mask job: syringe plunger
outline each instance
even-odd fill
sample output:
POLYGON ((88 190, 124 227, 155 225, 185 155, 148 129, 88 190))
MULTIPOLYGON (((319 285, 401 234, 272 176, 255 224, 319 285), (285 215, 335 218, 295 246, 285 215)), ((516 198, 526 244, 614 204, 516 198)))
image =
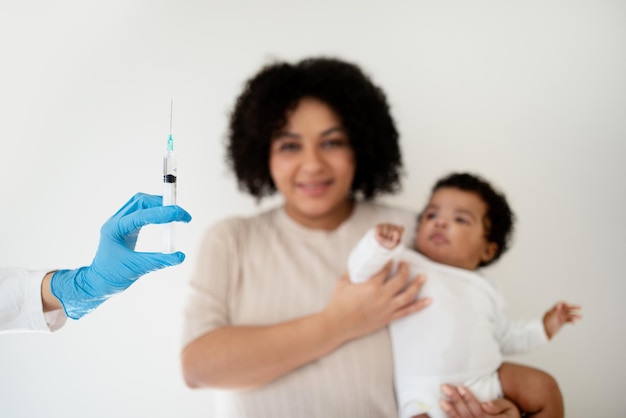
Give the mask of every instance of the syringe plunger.
MULTIPOLYGON (((163 179, 164 185, 163 206, 176 205, 176 198, 177 162, 173 147, 173 139, 171 134, 170 134, 167 147, 167 151, 163 159, 163 179)), ((165 225, 164 226, 164 244, 163 253, 174 253, 174 223, 170 223, 165 225)))

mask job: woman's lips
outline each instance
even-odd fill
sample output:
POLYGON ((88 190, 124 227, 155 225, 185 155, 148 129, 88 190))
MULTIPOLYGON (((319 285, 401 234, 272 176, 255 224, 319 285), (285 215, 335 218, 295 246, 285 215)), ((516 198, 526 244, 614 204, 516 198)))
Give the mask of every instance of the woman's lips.
POLYGON ((319 181, 301 182, 297 183, 298 189, 302 191, 306 195, 310 197, 315 197, 323 195, 329 188, 333 182, 330 180, 325 180, 323 181, 319 181))

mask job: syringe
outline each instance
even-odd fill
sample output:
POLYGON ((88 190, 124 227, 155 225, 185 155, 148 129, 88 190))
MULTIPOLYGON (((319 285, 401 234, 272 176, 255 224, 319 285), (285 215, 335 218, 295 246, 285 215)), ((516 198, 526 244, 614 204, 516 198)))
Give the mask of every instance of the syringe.
MULTIPOLYGON (((176 204, 177 180, 177 164, 176 157, 174 153, 174 143, 172 133, 173 100, 171 103, 170 128, 170 134, 167 143, 166 153, 163 158, 163 179, 164 185, 163 206, 174 205, 176 204)), ((164 242, 163 253, 174 253, 174 222, 164 225, 164 242)))

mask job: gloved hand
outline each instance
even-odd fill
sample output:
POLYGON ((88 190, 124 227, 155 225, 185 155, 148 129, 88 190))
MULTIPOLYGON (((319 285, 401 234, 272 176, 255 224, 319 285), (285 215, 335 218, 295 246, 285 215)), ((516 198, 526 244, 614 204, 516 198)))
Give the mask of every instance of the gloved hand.
POLYGON ((191 215, 179 206, 162 206, 162 197, 138 193, 133 197, 101 227, 99 246, 91 265, 74 270, 59 270, 54 273, 51 280, 51 291, 61 302, 68 318, 77 319, 92 311, 110 297, 126 289, 140 277, 147 273, 182 263, 185 257, 182 251, 170 254, 154 253, 142 253, 134 251, 140 229, 147 224, 161 224, 175 221, 190 222, 191 215))

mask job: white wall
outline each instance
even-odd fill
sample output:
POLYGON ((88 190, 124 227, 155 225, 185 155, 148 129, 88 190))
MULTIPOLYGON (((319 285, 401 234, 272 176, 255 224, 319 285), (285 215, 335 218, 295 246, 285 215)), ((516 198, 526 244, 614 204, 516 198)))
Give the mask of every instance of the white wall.
MULTIPOLYGON (((179 203, 195 216, 191 224, 178 227, 178 245, 189 257, 183 265, 151 274, 94 313, 54 334, 0 335, 0 417, 210 417, 211 392, 189 390, 182 384, 178 356, 184 291, 202 230, 225 215, 257 211, 253 200, 239 193, 223 162, 222 144, 227 114, 243 81, 272 57, 293 60, 316 54, 339 56, 359 64, 386 90, 401 132, 407 172, 402 193, 389 201, 416 208, 422 205, 434 180, 453 169, 479 172, 505 190, 520 219, 513 249, 487 273, 500 278, 515 317, 534 318, 560 298, 584 305, 584 321, 563 331, 551 344, 515 360, 546 369, 558 379, 565 396, 568 417, 621 417, 625 342, 623 295, 626 289, 623 270, 618 264, 625 252, 626 98, 626 3, 619 1, 329 1, 115 1, 101 2, 75 1, 1 1, 0 6, 0 117, 2 172, 0 265, 39 268, 77 267, 89 263, 96 249, 99 226, 136 191, 161 194, 161 157, 169 130, 170 98, 174 99, 174 132, 180 163, 179 203)), ((140 240, 141 249, 159 247, 159 230, 147 229, 140 240)))

